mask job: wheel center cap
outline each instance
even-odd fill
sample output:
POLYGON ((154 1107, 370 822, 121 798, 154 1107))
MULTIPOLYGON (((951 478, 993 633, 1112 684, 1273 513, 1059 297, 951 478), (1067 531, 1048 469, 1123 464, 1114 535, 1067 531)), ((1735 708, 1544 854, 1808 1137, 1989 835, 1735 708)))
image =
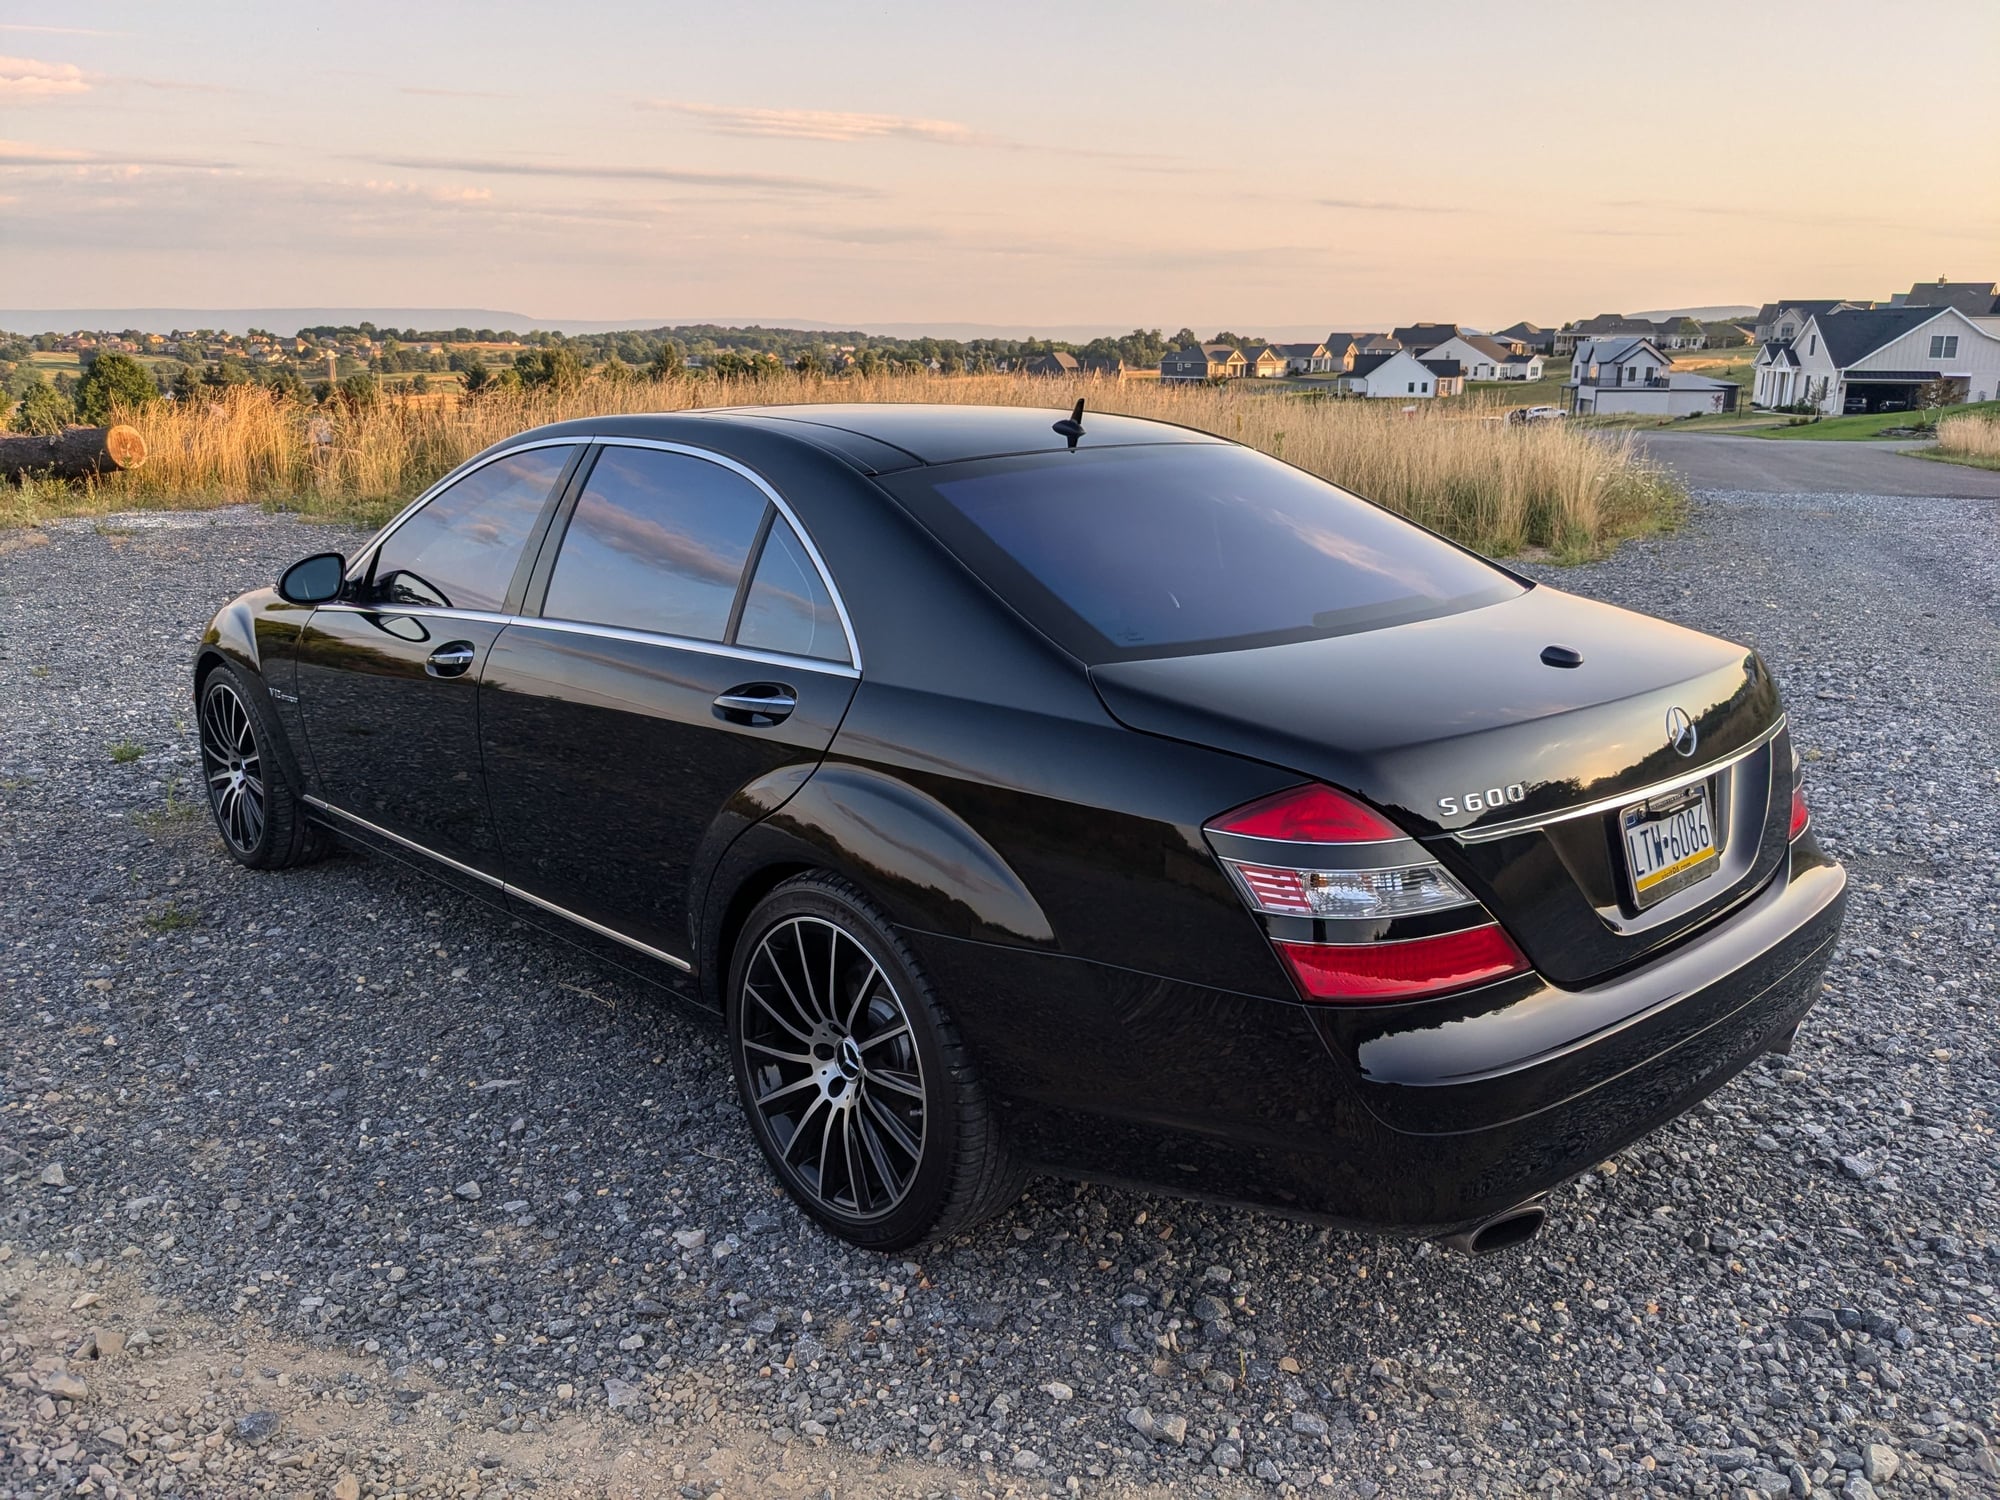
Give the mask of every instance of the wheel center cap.
POLYGON ((837 1050, 836 1061, 843 1076, 851 1079, 859 1075, 862 1065, 860 1050, 852 1035, 842 1038, 837 1050))

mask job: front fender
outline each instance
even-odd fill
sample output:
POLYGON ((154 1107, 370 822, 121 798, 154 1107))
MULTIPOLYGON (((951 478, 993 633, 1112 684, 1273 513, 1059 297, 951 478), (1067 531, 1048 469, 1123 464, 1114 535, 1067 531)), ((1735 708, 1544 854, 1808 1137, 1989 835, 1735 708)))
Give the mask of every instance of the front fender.
POLYGON ((829 869, 853 881, 901 927, 1014 946, 1054 948, 1056 934, 1029 888, 991 844, 937 799, 885 773, 850 763, 824 764, 797 787, 766 789, 772 811, 731 839, 708 878, 696 948, 705 998, 719 1005, 725 984, 724 957, 750 904, 777 879, 807 868, 829 869))
POLYGON ((277 730, 273 750, 293 787, 308 791, 313 788, 304 732, 294 685, 295 646, 313 609, 284 601, 270 588, 244 594, 218 611, 205 630, 193 664, 191 691, 198 702, 202 684, 215 665, 228 663, 252 690, 265 694, 259 706, 277 730))

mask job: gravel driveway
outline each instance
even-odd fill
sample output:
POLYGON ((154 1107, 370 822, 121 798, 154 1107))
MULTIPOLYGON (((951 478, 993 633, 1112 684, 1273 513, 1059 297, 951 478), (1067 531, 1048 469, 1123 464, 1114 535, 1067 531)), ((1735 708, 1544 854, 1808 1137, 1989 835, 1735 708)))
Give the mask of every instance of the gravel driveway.
POLYGON ((1689 1116, 1555 1194, 1550 1229, 1527 1249, 1484 1260, 1128 1192, 1045 1182, 997 1225, 892 1261, 843 1247, 777 1197, 732 1100, 723 1048, 704 1026, 594 963, 388 861, 349 856, 276 877, 229 863, 199 808, 184 663, 210 609, 330 539, 326 531, 241 510, 0 535, 0 1493, 159 1493, 809 1495, 1999 1494, 2000 1192, 1997 914, 2000 910, 2000 508, 1991 501, 1708 493, 1684 532, 1554 576, 1563 585, 1754 642, 1785 684, 1823 838, 1854 876, 1848 928, 1823 1001, 1792 1057, 1766 1059, 1689 1116))

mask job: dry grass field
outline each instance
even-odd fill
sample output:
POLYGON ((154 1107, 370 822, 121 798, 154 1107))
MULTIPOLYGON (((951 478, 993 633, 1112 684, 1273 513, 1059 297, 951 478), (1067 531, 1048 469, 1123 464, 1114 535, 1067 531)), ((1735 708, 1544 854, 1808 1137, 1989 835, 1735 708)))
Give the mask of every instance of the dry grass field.
POLYGON ((1236 389, 925 375, 830 379, 788 375, 754 382, 589 380, 573 390, 387 398, 370 408, 308 407, 249 387, 189 408, 158 403, 130 416, 150 445, 145 467, 101 484, 63 487, 31 483, 0 491, 0 522, 26 523, 53 514, 89 514, 136 506, 190 508, 249 501, 367 524, 383 520, 437 477, 494 442, 540 423, 592 415, 756 403, 873 401, 1011 404, 1063 409, 1080 396, 1091 408, 1182 423, 1244 442, 1334 481, 1483 551, 1503 556, 1533 550, 1572 560, 1599 555, 1622 538, 1671 526, 1685 497, 1679 483, 1620 441, 1565 431, 1559 423, 1512 426, 1459 402, 1406 414, 1397 403, 1246 396, 1236 389))
POLYGON ((2000 468, 2000 410, 1961 413, 1945 417, 1937 426, 1937 456, 1982 467, 2000 468))

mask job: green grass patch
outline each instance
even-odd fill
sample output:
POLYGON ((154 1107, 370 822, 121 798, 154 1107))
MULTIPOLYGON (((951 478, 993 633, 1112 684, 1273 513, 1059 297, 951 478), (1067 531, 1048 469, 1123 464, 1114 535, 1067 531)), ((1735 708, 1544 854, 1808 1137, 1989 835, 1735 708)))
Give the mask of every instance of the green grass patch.
POLYGON ((143 925, 154 934, 161 935, 198 926, 200 920, 198 915, 171 902, 164 908, 143 918, 143 925))
POLYGON ((1944 417, 1962 413, 2000 414, 2000 401, 1954 405, 1923 412, 1884 412, 1825 418, 1795 426, 1785 425, 1758 431, 1755 435, 1771 439, 1825 441, 1857 441, 1881 439, 1892 429, 1934 425, 1944 417))
POLYGON ((110 747, 110 757, 114 764, 127 764, 138 760, 144 753, 143 746, 128 740, 118 742, 110 747))

